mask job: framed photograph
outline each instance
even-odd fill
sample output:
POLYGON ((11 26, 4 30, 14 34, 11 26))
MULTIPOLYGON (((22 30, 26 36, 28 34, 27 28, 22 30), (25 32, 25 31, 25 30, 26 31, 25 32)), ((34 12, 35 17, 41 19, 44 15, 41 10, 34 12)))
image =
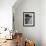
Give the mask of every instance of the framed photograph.
POLYGON ((35 25, 35 12, 23 12, 23 26, 30 27, 36 26, 35 25))

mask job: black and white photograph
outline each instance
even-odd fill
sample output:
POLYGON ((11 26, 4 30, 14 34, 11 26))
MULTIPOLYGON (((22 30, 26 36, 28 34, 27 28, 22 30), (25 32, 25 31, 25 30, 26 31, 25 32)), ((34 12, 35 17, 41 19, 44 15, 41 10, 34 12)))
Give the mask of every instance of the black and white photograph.
POLYGON ((34 22, 35 18, 35 12, 23 12, 23 26, 34 26, 35 24, 35 20, 34 22))

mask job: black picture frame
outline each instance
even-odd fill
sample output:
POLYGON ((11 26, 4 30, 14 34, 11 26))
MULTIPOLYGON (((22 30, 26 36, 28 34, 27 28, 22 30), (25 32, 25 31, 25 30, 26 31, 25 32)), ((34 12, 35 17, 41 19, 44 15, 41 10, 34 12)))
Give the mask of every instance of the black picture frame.
POLYGON ((23 12, 23 26, 27 27, 31 27, 35 26, 35 12, 23 12))

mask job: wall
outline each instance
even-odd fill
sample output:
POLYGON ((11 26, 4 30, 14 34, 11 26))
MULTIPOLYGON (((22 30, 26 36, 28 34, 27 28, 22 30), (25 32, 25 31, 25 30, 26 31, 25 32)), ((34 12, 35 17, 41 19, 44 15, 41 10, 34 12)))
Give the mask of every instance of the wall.
POLYGON ((42 46, 46 46, 46 0, 42 0, 41 3, 41 23, 40 21, 41 25, 41 36, 42 40, 41 38, 42 44, 42 46))
POLYGON ((0 0, 0 27, 6 27, 10 29, 12 28, 12 8, 13 4, 17 1, 15 0, 0 0))
MULTIPOLYGON (((14 21, 15 26, 15 30, 18 30, 18 32, 22 32, 23 34, 23 36, 26 40, 26 38, 29 39, 34 40, 34 41, 36 45, 37 46, 41 46, 41 33, 40 35, 41 29, 40 20, 41 14, 40 16, 41 12, 40 14, 41 10, 40 12, 41 7, 41 3, 40 5, 41 1, 39 0, 24 0, 19 4, 21 5, 18 5, 17 9, 15 4, 14 6, 16 7, 13 8, 15 23, 14 21), (35 26, 33 27, 24 27, 23 24, 23 12, 35 12, 35 26)), ((16 2, 16 4, 17 4, 17 3, 16 2)))

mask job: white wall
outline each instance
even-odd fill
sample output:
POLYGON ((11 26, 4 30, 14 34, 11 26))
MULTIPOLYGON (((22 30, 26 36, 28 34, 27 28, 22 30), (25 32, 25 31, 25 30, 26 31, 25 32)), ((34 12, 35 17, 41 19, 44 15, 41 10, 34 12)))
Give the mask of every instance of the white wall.
POLYGON ((46 46, 46 0, 42 0, 41 3, 41 23, 40 21, 41 25, 41 36, 42 40, 41 38, 42 42, 42 46, 46 46))
MULTIPOLYGON (((23 32, 25 38, 26 35, 27 37, 26 32, 28 34, 29 38, 30 40, 30 38, 35 40, 37 45, 39 46, 38 43, 39 45, 40 37, 40 31, 41 33, 42 46, 46 46, 46 35, 45 37, 46 33, 46 0, 41 0, 41 16, 40 13, 40 0, 23 0, 22 4, 17 7, 20 7, 14 10, 17 10, 13 13, 15 13, 15 27, 19 32, 23 32), (35 16, 35 27, 23 27, 23 11, 34 11, 36 13, 35 16), (40 19, 41 19, 41 20, 40 21, 40 19), (41 25, 41 26, 40 27, 40 25, 41 25), (29 35, 30 35, 30 36, 29 37, 29 35)), ((13 4, 17 1, 15 0, 0 0, 0 28, 1 26, 5 27, 12 28, 12 8, 13 4)))
POLYGON ((15 21, 15 29, 19 30, 18 31, 18 32, 22 32, 24 36, 25 39, 27 36, 27 38, 35 41, 36 46, 41 46, 41 36, 40 38, 41 33, 40 35, 41 29, 40 20, 41 14, 40 16, 41 12, 40 14, 41 10, 40 12, 41 8, 41 3, 40 5, 41 1, 39 0, 23 0, 23 2, 21 2, 19 6, 16 8, 16 4, 15 6, 14 4, 15 8, 16 9, 12 9, 14 10, 14 15, 15 19, 14 17, 15 21), (33 27, 24 27, 23 24, 23 12, 35 12, 35 26, 33 27))
POLYGON ((13 4, 17 1, 15 0, 0 0, 0 27, 6 27, 10 29, 12 28, 12 8, 13 4))

